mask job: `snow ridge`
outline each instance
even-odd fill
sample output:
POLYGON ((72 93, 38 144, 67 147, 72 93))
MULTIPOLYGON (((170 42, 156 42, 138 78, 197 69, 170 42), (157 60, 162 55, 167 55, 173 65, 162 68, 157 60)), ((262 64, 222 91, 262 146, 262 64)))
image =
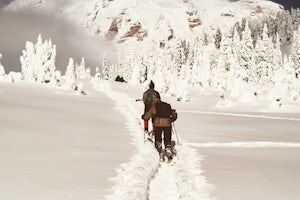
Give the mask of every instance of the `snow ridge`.
POLYGON ((179 112, 184 113, 192 113, 199 114, 216 115, 231 116, 238 117, 255 118, 271 119, 276 120, 281 120, 296 121, 300 121, 300 119, 298 118, 293 118, 281 117, 271 116, 261 115, 247 114, 237 113, 221 112, 217 112, 199 111, 186 111, 182 110, 179 112))
POLYGON ((207 143, 193 143, 187 142, 186 144, 190 145, 191 146, 203 148, 300 148, 300 143, 282 142, 238 142, 220 143, 213 142, 207 143))
POLYGON ((134 104, 134 100, 127 95, 112 89, 108 81, 94 81, 94 88, 103 93, 116 102, 116 109, 120 111, 125 117, 127 121, 127 126, 132 134, 133 138, 133 144, 137 147, 137 152, 129 162, 121 165, 117 171, 117 176, 111 179, 116 183, 111 189, 110 194, 106 196, 105 200, 126 199, 135 200, 135 199, 146 200, 152 200, 161 199, 161 196, 168 199, 176 200, 177 199, 189 200, 198 199, 208 200, 214 199, 211 195, 214 189, 214 186, 208 183, 206 179, 203 175, 200 166, 200 161, 203 159, 193 150, 185 145, 177 146, 177 152, 176 165, 172 166, 159 162, 158 154, 152 144, 143 142, 142 125, 139 118, 142 107, 138 107, 134 104))
POLYGON ((120 111, 125 117, 127 122, 127 126, 132 134, 133 140, 133 144, 137 147, 137 152, 129 162, 121 165, 117 171, 117 176, 111 180, 115 182, 115 184, 111 190, 111 194, 107 195, 105 199, 108 200, 116 200, 114 199, 123 200, 121 199, 128 200, 148 199, 149 194, 149 184, 151 180, 154 176, 159 166, 159 158, 153 146, 148 143, 144 144, 143 141, 142 127, 140 122, 137 117, 140 115, 138 111, 130 101, 134 102, 134 100, 129 98, 128 96, 122 93, 112 90, 108 82, 102 81, 96 82, 95 80, 94 85, 95 89, 104 93, 110 98, 116 102, 116 109, 120 111))
POLYGON ((201 169, 201 165, 200 163, 203 159, 196 151, 192 149, 185 145, 181 145, 183 146, 177 147, 178 151, 178 161, 176 165, 176 173, 177 183, 181 199, 188 200, 194 200, 198 199, 205 200, 211 200, 216 199, 212 196, 212 192, 216 189, 213 185, 208 183, 207 179, 202 175, 203 171, 201 169))

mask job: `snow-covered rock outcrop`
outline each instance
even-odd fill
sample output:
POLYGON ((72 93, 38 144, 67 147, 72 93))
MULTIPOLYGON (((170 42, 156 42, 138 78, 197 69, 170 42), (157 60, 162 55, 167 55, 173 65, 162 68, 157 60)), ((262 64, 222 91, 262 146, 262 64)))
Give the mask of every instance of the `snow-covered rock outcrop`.
POLYGON ((5 9, 12 10, 45 10, 51 12, 56 12, 58 15, 84 27, 89 33, 99 35, 106 39, 121 43, 128 41, 153 41, 158 42, 163 41, 167 41, 173 38, 183 38, 187 39, 198 34, 204 29, 208 28, 214 30, 218 27, 223 28, 231 27, 235 23, 245 17, 254 17, 267 15, 276 17, 276 12, 284 8, 270 1, 256 0, 225 1, 221 0, 179 0, 175 1, 171 0, 160 1, 134 0, 127 1, 119 0, 110 0, 70 1, 50 0, 26 0, 28 1, 15 0, 5 9))

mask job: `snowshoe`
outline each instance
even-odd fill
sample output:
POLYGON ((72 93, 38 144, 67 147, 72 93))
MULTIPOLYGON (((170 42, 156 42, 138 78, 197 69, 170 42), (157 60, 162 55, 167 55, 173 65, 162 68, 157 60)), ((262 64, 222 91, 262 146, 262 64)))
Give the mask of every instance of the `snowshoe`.
POLYGON ((169 147, 168 146, 165 150, 165 153, 169 163, 170 162, 171 162, 173 158, 173 156, 172 149, 169 147))
POLYGON ((164 153, 162 151, 159 156, 160 156, 160 162, 164 162, 165 160, 164 153))
POLYGON ((148 134, 152 139, 155 135, 155 132, 152 130, 148 132, 148 134))
POLYGON ((148 141, 152 143, 154 143, 153 137, 154 133, 153 131, 148 131, 146 129, 144 135, 145 133, 145 137, 147 140, 148 141))
POLYGON ((177 154, 177 150, 175 148, 175 141, 172 141, 171 146, 171 150, 173 155, 176 156, 177 154))

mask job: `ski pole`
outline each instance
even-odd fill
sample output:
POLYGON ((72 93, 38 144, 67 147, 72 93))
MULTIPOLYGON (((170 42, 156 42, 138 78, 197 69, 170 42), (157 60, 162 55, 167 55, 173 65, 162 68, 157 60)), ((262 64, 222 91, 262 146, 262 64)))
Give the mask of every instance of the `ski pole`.
POLYGON ((173 132, 174 133, 175 133, 177 141, 177 144, 180 145, 177 132, 175 127, 175 123, 173 121, 172 124, 174 128, 174 131, 172 128, 173 132))

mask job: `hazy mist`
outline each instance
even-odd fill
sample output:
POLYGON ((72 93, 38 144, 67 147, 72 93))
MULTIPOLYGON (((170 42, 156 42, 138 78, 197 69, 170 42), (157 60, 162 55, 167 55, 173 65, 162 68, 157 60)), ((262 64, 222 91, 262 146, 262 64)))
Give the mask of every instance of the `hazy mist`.
MULTIPOLYGON (((86 66, 91 68, 93 73, 96 66, 100 66, 102 62, 102 52, 111 51, 113 46, 99 37, 88 36, 81 27, 77 27, 51 14, 43 14, 35 12, 17 12, 0 10, 0 51, 3 55, 2 63, 6 70, 6 72, 13 71, 21 71, 20 57, 25 46, 26 41, 28 41, 36 43, 38 35, 41 32, 43 40, 52 38, 52 43, 56 45, 57 47, 56 68, 64 74, 69 58, 73 57, 78 64, 83 56, 86 61, 86 66)), ((9 1, 1 1, 0 7, 9 3, 9 1)))
POLYGON ((12 0, 0 0, 0 9, 1 9, 6 6, 10 4, 10 2, 14 1, 12 0))

